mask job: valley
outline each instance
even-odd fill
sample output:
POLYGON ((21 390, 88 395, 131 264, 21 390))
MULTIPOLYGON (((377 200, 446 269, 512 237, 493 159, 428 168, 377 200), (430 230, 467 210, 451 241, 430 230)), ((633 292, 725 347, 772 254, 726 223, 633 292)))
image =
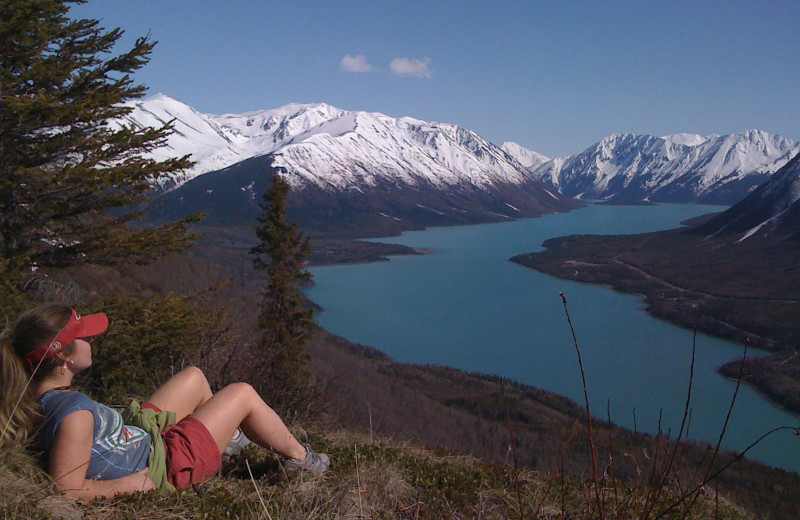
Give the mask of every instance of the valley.
MULTIPOLYGON (((773 352, 771 356, 748 361, 744 381, 752 384, 772 400, 800 414, 800 380, 796 376, 798 365, 794 353, 800 341, 800 326, 796 318, 800 312, 800 288, 797 284, 796 268, 800 259, 798 251, 769 240, 743 245, 720 240, 710 240, 689 230, 675 230, 643 235, 621 236, 571 236, 547 241, 543 252, 515 256, 512 261, 564 279, 608 286, 619 291, 644 295, 647 312, 681 326, 732 340, 741 345, 747 340, 751 346, 773 352)), ((720 369, 727 377, 736 377, 740 363, 733 361, 720 369)))
MULTIPOLYGON (((429 227, 502 222, 578 209, 585 204, 557 193, 557 188, 572 196, 600 196, 612 204, 651 204, 656 200, 699 200, 728 201, 742 197, 788 162, 799 143, 757 131, 706 137, 683 134, 665 137, 614 135, 578 154, 553 160, 509 142, 498 148, 463 129, 405 118, 397 120, 378 114, 342 111, 328 105, 291 105, 270 111, 221 117, 202 115, 166 96, 139 103, 131 118, 144 111, 178 117, 178 126, 192 119, 194 128, 213 128, 199 149, 199 167, 210 168, 206 157, 253 155, 224 168, 184 179, 159 195, 150 210, 150 222, 162 223, 200 211, 207 217, 202 229, 210 248, 246 251, 253 240, 250 226, 260 212, 260 198, 275 173, 283 174, 294 185, 289 200, 289 219, 297 222, 312 240, 311 265, 360 263, 384 260, 391 255, 422 254, 421 248, 359 239, 392 236, 429 227), (236 154, 227 153, 239 142, 236 154)), ((641 237, 594 237, 551 239, 546 252, 515 257, 513 261, 564 278, 605 285, 627 292, 645 294, 649 312, 679 325, 742 343, 747 336, 752 345, 788 357, 799 331, 793 329, 796 294, 783 295, 793 277, 794 251, 772 240, 754 238, 739 247, 730 240, 709 240, 706 235, 667 231, 641 237)), ((751 362, 748 377, 766 395, 792 410, 800 408, 796 379, 788 378, 794 359, 775 358, 770 365, 763 359, 751 362)), ((172 136, 171 152, 188 149, 188 133, 180 132, 172 136)))
MULTIPOLYGON (((770 351, 773 355, 749 360, 743 369, 744 379, 773 401, 795 413, 800 413, 800 364, 796 355, 800 341, 800 291, 798 231, 800 160, 799 154, 743 200, 724 212, 692 223, 685 229, 629 236, 570 236, 547 241, 543 252, 514 256, 513 261, 562 278, 606 285, 618 290, 645 295, 648 312, 674 323, 770 351)), ((728 363, 720 369, 727 377, 737 377, 738 363, 728 363)))
MULTIPOLYGON (((226 138, 219 144, 200 149, 200 165, 222 164, 223 168, 191 175, 164 185, 150 209, 149 222, 159 224, 199 211, 206 215, 205 223, 197 228, 206 234, 203 248, 217 262, 233 251, 245 256, 253 240, 251 226, 260 212, 260 198, 277 172, 290 181, 289 219, 298 223, 312 241, 311 265, 358 264, 385 260, 390 256, 423 254, 427 248, 404 245, 401 240, 369 240, 433 227, 515 222, 521 219, 568 212, 585 207, 580 197, 600 196, 606 204, 652 205, 655 201, 691 201, 736 202, 787 163, 799 144, 755 130, 727 136, 612 136, 581 153, 553 160, 509 142, 498 148, 466 130, 453 126, 340 110, 323 105, 290 105, 277 110, 247 114, 247 125, 241 126, 242 116, 213 117, 193 114, 226 138), (221 163, 218 153, 230 156, 221 163), (239 151, 229 153, 236 142, 239 151)), ((531 254, 513 259, 553 275, 646 295, 649 310, 658 317, 721 337, 737 340, 748 334, 754 346, 784 354, 783 338, 764 332, 792 314, 793 296, 765 296, 756 292, 767 287, 752 273, 759 262, 758 249, 720 250, 718 241, 703 241, 700 248, 668 231, 661 231, 642 245, 629 247, 666 262, 692 255, 697 262, 686 270, 698 276, 679 277, 682 267, 664 270, 639 260, 618 237, 597 237, 595 256, 571 257, 536 265, 531 254), (748 312, 747 305, 755 303, 763 312, 748 312)), ((775 397, 795 392, 780 370, 793 360, 760 358, 748 364, 747 382, 755 383, 762 393, 792 409, 792 399, 775 397)), ((187 109, 164 97, 157 100, 168 114, 182 116, 187 109)), ((173 136, 172 151, 188 149, 186 132, 173 136)), ((780 277, 786 256, 777 255, 768 272, 780 277)), ((246 260, 237 260, 240 284, 246 284, 246 260)), ((531 246, 518 243, 515 254, 531 246)), ((353 316, 369 321, 366 314, 355 312, 353 316)), ((547 219, 556 229, 558 220, 547 219)), ((555 238, 546 245, 561 244, 555 238)), ((416 308, 414 316, 427 312, 416 308)))

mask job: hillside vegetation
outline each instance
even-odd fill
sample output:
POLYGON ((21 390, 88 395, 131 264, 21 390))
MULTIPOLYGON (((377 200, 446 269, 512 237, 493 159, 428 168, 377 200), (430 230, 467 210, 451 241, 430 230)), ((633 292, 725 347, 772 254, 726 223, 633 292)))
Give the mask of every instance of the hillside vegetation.
MULTIPOLYGON (((504 385, 508 408, 503 405, 496 378, 475 376, 450 369, 400 365, 375 352, 323 336, 320 344, 358 360, 351 369, 372 382, 369 396, 353 397, 352 384, 341 383, 352 373, 342 373, 328 385, 327 410, 312 421, 307 417, 292 430, 332 456, 332 471, 321 476, 285 474, 273 453, 253 446, 224 467, 220 475, 192 490, 167 496, 153 494, 128 496, 81 506, 53 494, 46 477, 28 455, 7 449, 0 454, 0 512, 4 518, 142 518, 165 519, 200 518, 431 518, 681 518, 795 518, 800 512, 793 498, 800 488, 797 476, 748 462, 738 462, 698 494, 695 488, 711 453, 707 446, 682 446, 669 475, 663 472, 673 445, 663 436, 657 438, 626 431, 598 421, 595 430, 601 462, 597 489, 587 459, 586 430, 581 424, 582 409, 566 399, 508 381, 504 385), (397 407, 385 407, 383 399, 392 396, 397 407), (511 417, 513 438, 505 422, 511 417), (390 426, 403 421, 407 429, 390 426), (413 426, 416 436, 406 433, 413 426)), ((731 460, 732 454, 722 454, 718 466, 731 460)))
MULTIPOLYGON (((230 518, 255 519, 300 518, 385 519, 503 518, 598 518, 590 484, 578 477, 561 478, 526 470, 516 473, 508 466, 492 464, 452 451, 424 448, 391 440, 372 438, 347 431, 328 429, 322 433, 311 435, 313 442, 330 454, 334 463, 330 472, 322 476, 285 475, 273 455, 265 450, 249 448, 243 456, 223 466, 222 474, 190 491, 171 495, 132 495, 109 501, 80 505, 50 494, 45 480, 28 469, 20 479, 26 461, 18 454, 3 453, 3 466, 0 470, 0 511, 4 518, 81 518, 174 520, 189 518, 230 518)), ((650 509, 659 512, 670 507, 677 498, 666 493, 649 505, 647 500, 656 493, 642 486, 621 483, 604 490, 606 513, 609 518, 638 516, 650 509)), ((754 518, 725 498, 709 492, 694 503, 690 509, 676 508, 662 518, 706 518, 739 519, 754 518)))
MULTIPOLYGON (((194 491, 166 497, 154 495, 124 497, 88 505, 75 505, 53 495, 46 479, 25 454, 3 452, 2 515, 9 518, 200 518, 654 518, 669 508, 662 518, 798 518, 800 507, 794 499, 800 491, 798 476, 745 460, 736 461, 697 493, 715 450, 707 445, 681 444, 677 450, 666 434, 652 436, 625 430, 595 419, 593 434, 598 463, 595 482, 583 408, 566 398, 510 381, 441 367, 400 364, 378 352, 317 330, 308 346, 316 381, 316 401, 310 409, 290 411, 287 416, 300 436, 304 427, 315 446, 333 455, 333 471, 321 477, 284 475, 274 454, 250 447, 242 457, 224 467, 222 474, 194 491)), ((151 266, 126 269, 82 269, 40 291, 45 299, 55 290, 98 306, 109 292, 124 300, 132 295, 149 300, 148 311, 168 314, 187 307, 216 318, 205 323, 201 338, 191 321, 163 336, 174 346, 170 353, 173 371, 193 361, 203 367, 218 386, 231 378, 257 378, 259 374, 246 374, 247 356, 221 369, 227 353, 247 342, 254 317, 256 275, 249 271, 243 280, 234 262, 218 269, 197 252, 151 266), (234 320, 203 311, 224 303, 234 320), (172 301, 175 290, 195 295, 164 306, 157 301, 172 301), (213 292, 196 293, 198 286, 225 283, 213 292), (198 340, 197 350, 183 348, 198 340)), ((132 362, 131 373, 144 383, 157 385, 157 375, 132 362)), ((103 357, 113 352, 125 329, 116 328, 117 339, 110 337, 101 344, 103 357)), ((720 452, 713 465, 714 472, 732 460, 735 455, 720 452)), ((108 392, 117 401, 131 395, 108 392)), ((94 388, 98 397, 108 389, 94 388)))

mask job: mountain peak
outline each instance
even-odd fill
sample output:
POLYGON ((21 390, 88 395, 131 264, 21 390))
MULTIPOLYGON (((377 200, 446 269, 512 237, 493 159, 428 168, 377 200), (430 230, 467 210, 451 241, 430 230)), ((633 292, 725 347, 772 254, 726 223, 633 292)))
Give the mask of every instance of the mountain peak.
POLYGON ((501 149, 510 155, 526 168, 530 168, 535 165, 541 164, 550 160, 550 158, 544 155, 524 147, 514 142, 506 142, 502 144, 501 149))
POLYGON ((175 99, 163 93, 159 92, 146 98, 145 101, 151 102, 172 101, 176 101, 175 99))
POLYGON ((714 138, 719 136, 714 135, 707 137, 702 136, 698 134, 688 133, 677 133, 661 137, 663 139, 672 143, 691 147, 700 145, 705 142, 710 138, 714 138))
POLYGON ((612 200, 622 203, 631 203, 645 201, 660 202, 699 202, 729 204, 738 202, 787 162, 792 156, 800 151, 800 143, 759 130, 750 130, 745 132, 720 136, 712 135, 704 137, 694 134, 676 134, 662 137, 632 134, 612 134, 578 154, 557 161, 552 160, 531 169, 534 175, 544 182, 558 188, 563 194, 574 197, 612 200))
POLYGON ((134 105, 153 106, 171 107, 177 110, 195 110, 187 104, 181 101, 162 93, 156 93, 156 94, 149 96, 143 100, 130 101, 126 104, 134 105))

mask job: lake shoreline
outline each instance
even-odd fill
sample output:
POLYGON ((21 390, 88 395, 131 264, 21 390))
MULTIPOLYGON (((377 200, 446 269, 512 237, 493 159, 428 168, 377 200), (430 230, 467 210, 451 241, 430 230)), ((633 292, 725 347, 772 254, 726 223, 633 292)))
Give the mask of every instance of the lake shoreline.
MULTIPOLYGON (((592 396, 602 402, 614 403, 615 419, 628 428, 635 428, 629 417, 633 409, 640 428, 653 432, 662 424, 678 424, 686 392, 675 384, 690 360, 691 333, 669 321, 641 313, 642 299, 582 282, 566 289, 560 278, 534 272, 508 260, 519 251, 537 250, 544 241, 577 231, 644 235, 651 230, 672 230, 687 220, 719 209, 700 205, 665 205, 639 208, 592 205, 583 211, 506 223, 432 228, 389 239, 407 247, 437 250, 438 254, 393 257, 391 262, 313 268, 315 285, 307 291, 308 297, 326 309, 317 320, 326 330, 363 345, 369 345, 403 363, 450 366, 459 370, 496 374, 573 399, 581 400, 580 377, 575 378, 574 350, 557 292, 564 290, 569 296, 578 336, 586 342, 583 354, 592 396)), ((733 386, 716 372, 719 366, 736 356, 739 347, 707 335, 698 354, 695 382, 698 398, 693 406, 695 415, 707 418, 693 429, 693 438, 715 442, 720 433, 713 426, 724 419, 733 386)), ((743 449, 762 433, 761 425, 792 424, 789 414, 775 406, 763 406, 764 396, 746 387, 738 399, 738 410, 725 441, 729 449, 743 449)), ((798 471, 797 466, 782 462, 785 439, 763 443, 749 454, 777 467, 798 471)))
MULTIPOLYGON (((579 236, 561 237, 547 240, 544 251, 513 256, 510 261, 560 279, 607 287, 619 292, 644 296, 644 310, 652 316, 689 330, 695 330, 744 346, 746 341, 751 347, 767 351, 770 355, 747 359, 742 382, 751 386, 769 402, 796 415, 800 414, 800 398, 793 395, 800 390, 800 381, 787 381, 785 374, 796 368, 796 364, 785 365, 794 350, 789 345, 794 331, 782 335, 775 332, 775 325, 786 323, 772 315, 783 301, 782 316, 796 309, 792 293, 781 299, 777 293, 768 298, 762 287, 780 284, 774 277, 759 279, 759 273, 769 273, 769 269, 751 269, 752 285, 760 285, 763 292, 755 293, 727 286, 714 288, 716 294, 701 286, 702 270, 691 276, 698 263, 709 263, 708 259, 685 253, 698 247, 698 237, 685 230, 669 231, 623 237, 579 236), (676 252, 684 252, 674 263, 653 261, 649 255, 669 255, 676 252)), ((717 372, 729 379, 737 380, 741 361, 734 359, 718 367, 717 372)), ((718 250, 728 244, 716 244, 718 250)))

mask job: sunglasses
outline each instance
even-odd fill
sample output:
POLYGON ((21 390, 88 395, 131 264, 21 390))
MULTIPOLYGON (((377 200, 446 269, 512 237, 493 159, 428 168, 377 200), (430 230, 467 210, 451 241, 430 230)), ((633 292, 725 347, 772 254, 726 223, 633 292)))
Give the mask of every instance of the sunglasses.
POLYGON ((95 339, 97 337, 94 336, 90 337, 76 338, 87 342, 91 344, 95 339))

